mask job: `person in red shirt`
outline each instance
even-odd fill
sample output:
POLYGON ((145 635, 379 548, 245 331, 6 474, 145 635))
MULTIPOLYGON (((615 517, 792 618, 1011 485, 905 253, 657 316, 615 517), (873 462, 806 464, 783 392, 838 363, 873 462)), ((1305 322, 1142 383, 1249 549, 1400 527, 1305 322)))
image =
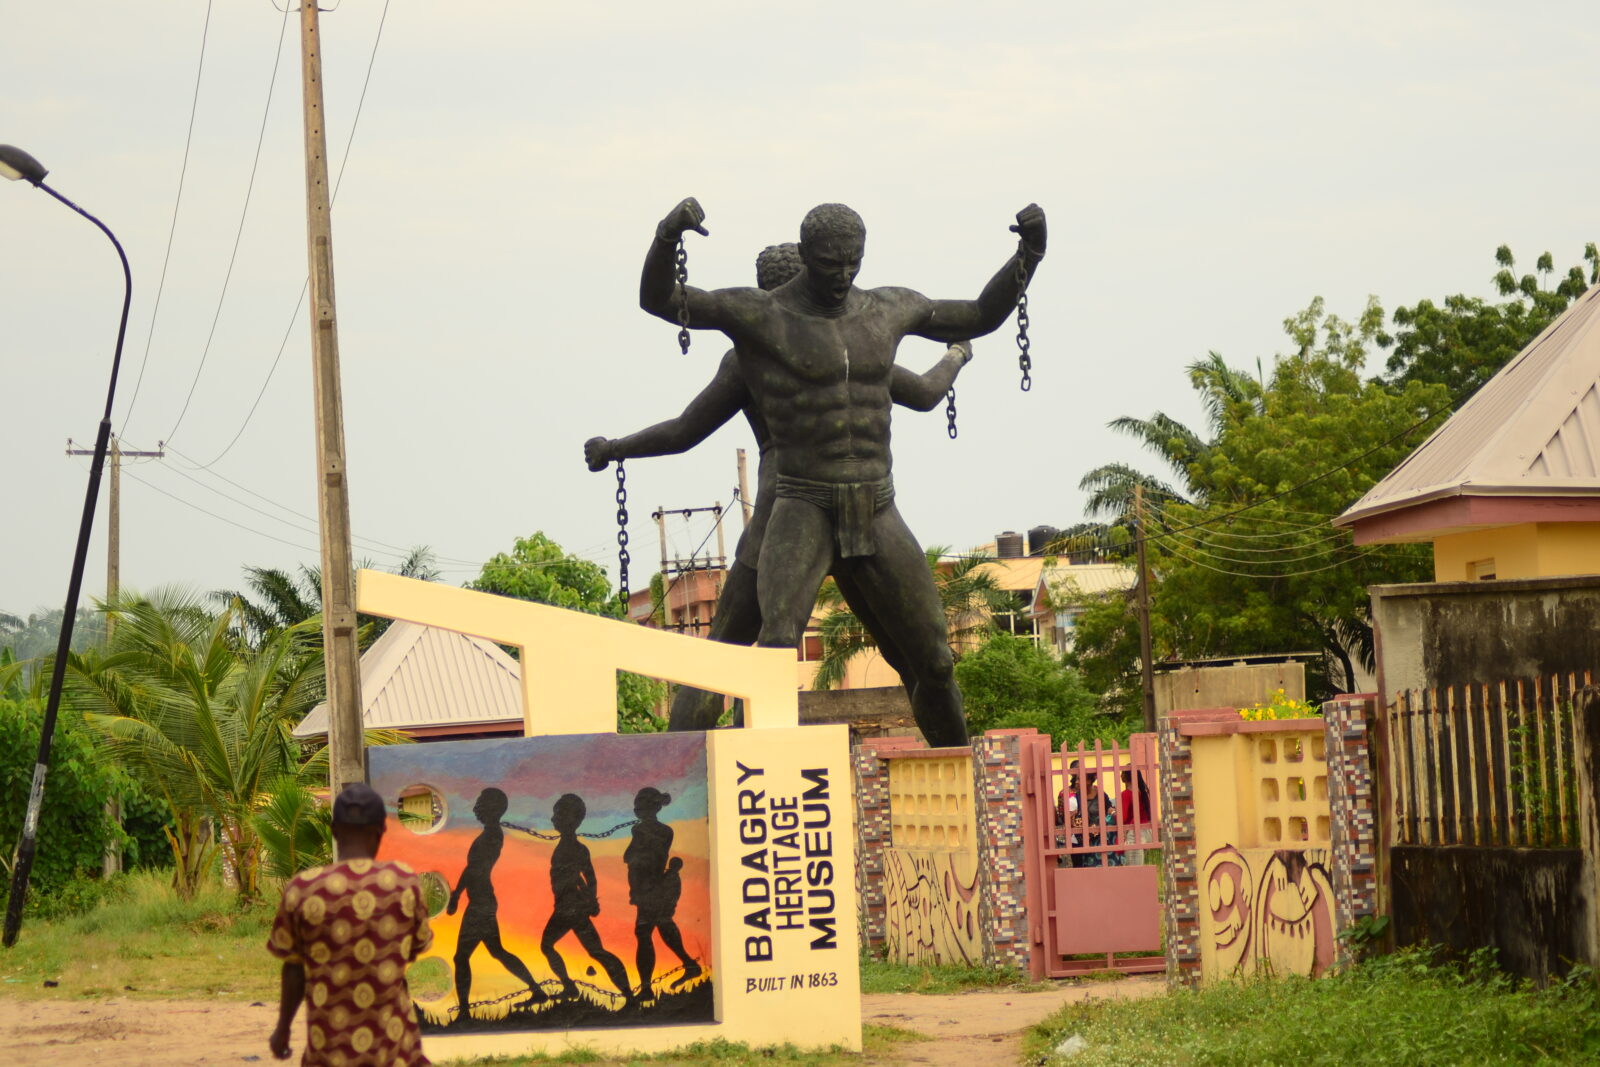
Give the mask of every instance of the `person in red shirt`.
POLYGON ((301 1061, 303 1067, 427 1067, 405 974, 407 965, 430 947, 432 937, 424 895, 417 877, 405 864, 375 860, 387 824, 384 801, 370 786, 360 783, 345 786, 333 803, 333 834, 339 861, 299 873, 286 884, 268 940, 268 952, 282 960, 280 1016, 268 1044, 277 1059, 290 1057, 290 1027, 302 1001, 306 1002, 307 1042, 301 1061))

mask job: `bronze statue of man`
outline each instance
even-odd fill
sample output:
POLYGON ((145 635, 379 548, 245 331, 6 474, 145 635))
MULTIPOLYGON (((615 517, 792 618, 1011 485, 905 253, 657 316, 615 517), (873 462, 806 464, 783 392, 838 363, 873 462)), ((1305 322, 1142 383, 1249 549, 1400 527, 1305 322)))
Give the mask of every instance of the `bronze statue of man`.
POLYGON ((640 307, 668 321, 678 322, 678 299, 686 300, 690 329, 720 329, 734 344, 742 377, 772 437, 777 476, 774 504, 761 549, 758 578, 762 646, 795 648, 801 639, 824 575, 846 573, 904 660, 913 712, 930 746, 965 744, 967 733, 942 606, 924 555, 894 506, 890 444, 891 380, 898 343, 908 334, 950 343, 989 334, 1006 321, 1046 249, 1044 211, 1032 204, 1017 214, 1018 249, 975 300, 934 300, 904 288, 857 289, 853 284, 864 253, 865 223, 845 205, 823 204, 807 214, 800 228, 801 273, 770 293, 754 287, 707 291, 676 285, 675 246, 687 229, 706 234, 701 206, 692 197, 680 203, 659 224, 641 274, 640 307))
MULTIPOLYGON (((591 472, 605 469, 610 461, 682 453, 699 444, 742 411, 756 438, 759 451, 758 488, 750 519, 737 544, 734 561, 728 569, 714 608, 708 639, 746 646, 757 641, 761 623, 757 587, 760 548, 775 494, 776 472, 771 456, 771 436, 744 383, 735 351, 729 350, 723 358, 711 382, 675 417, 621 438, 592 437, 584 443, 585 460, 591 472)), ((896 365, 890 387, 893 403, 919 411, 933 411, 973 352, 965 342, 951 346, 932 368, 920 375, 896 365)), ((669 731, 713 729, 724 707, 721 695, 681 685, 674 696, 668 722, 669 731)), ((896 672, 911 677, 899 652, 845 572, 835 578, 847 605, 877 642, 880 654, 896 672)), ((797 245, 788 243, 767 247, 757 258, 757 283, 764 290, 771 290, 795 277, 803 269, 797 245)))

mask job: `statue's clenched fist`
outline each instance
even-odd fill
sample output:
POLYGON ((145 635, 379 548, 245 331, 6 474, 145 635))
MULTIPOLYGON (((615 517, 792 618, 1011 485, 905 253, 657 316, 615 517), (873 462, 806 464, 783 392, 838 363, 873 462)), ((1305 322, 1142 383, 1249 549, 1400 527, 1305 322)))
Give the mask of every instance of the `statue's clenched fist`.
POLYGON ((611 460, 609 439, 603 436, 597 436, 587 440, 584 445, 585 460, 590 471, 597 472, 605 469, 611 460))
POLYGON ((695 198, 690 197, 683 200, 662 219, 657 228, 658 239, 674 242, 680 238, 685 231, 693 230, 703 236, 708 236, 708 232, 702 224, 705 218, 705 213, 695 198))
POLYGON ((1028 250, 1034 254, 1042 256, 1046 250, 1047 236, 1046 219, 1042 208, 1031 203, 1016 214, 1017 223, 1008 228, 1013 232, 1017 233, 1028 250))

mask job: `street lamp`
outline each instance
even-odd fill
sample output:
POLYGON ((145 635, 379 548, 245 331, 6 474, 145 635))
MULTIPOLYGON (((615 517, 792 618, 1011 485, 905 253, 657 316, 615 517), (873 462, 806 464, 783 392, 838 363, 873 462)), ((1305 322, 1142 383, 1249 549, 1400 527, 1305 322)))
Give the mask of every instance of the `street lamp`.
POLYGON ((49 760, 102 472, 108 450, 113 402, 131 300, 131 273, 124 250, 110 230, 99 220, 43 182, 48 171, 28 153, 13 146, 0 144, 0 177, 28 182, 89 220, 109 238, 118 253, 124 276, 125 290, 104 413, 97 436, 55 659, 36 763, 34 767, 21 839, 15 857, 1 943, 7 948, 14 944, 20 929, 23 904, 36 851, 38 824, 49 760))

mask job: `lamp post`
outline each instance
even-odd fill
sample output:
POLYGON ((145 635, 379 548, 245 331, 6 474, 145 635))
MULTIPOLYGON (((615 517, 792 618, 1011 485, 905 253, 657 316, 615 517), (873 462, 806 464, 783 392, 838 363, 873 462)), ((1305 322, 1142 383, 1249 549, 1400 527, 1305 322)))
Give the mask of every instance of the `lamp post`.
POLYGON ((26 181, 89 220, 107 236, 117 251, 124 275, 125 291, 103 417, 99 425, 65 606, 20 843, 17 848, 1 941, 6 948, 14 944, 20 929, 23 904, 36 851, 38 824, 49 760, 84 571, 100 481, 108 450, 113 402, 131 300, 131 271, 124 251, 112 232, 99 220, 43 182, 48 171, 29 154, 13 146, 0 144, 0 177, 26 181))

